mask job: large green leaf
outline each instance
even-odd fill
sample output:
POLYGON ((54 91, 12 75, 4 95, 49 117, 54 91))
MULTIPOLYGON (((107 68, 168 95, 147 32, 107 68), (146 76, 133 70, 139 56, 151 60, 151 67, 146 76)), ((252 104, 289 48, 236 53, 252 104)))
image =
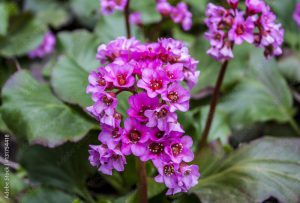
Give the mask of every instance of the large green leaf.
POLYGON ((67 141, 76 141, 85 136, 87 132, 93 128, 93 124, 88 120, 64 104, 55 97, 53 95, 47 85, 38 83, 32 77, 27 71, 19 71, 11 77, 5 85, 2 94, 3 102, 1 110, 3 119, 11 131, 18 136, 26 136, 30 143, 37 143, 52 147, 59 145, 67 141))
POLYGON ((86 107, 92 104, 90 96, 86 94, 85 90, 88 84, 88 72, 80 66, 72 59, 66 56, 60 58, 58 62, 52 72, 51 83, 54 90, 57 95, 63 100, 70 103, 77 104, 81 105, 82 107, 86 107))
MULTIPOLYGON (((300 139, 287 139, 265 138, 253 142, 250 144, 242 146, 236 151, 232 153, 222 161, 214 161, 212 165, 204 166, 199 166, 205 171, 210 169, 203 169, 207 167, 215 169, 202 175, 197 186, 191 191, 198 196, 203 203, 219 202, 226 203, 245 203, 262 202, 271 197, 275 197, 281 202, 298 202, 300 195, 300 144, 300 139)), ((198 159, 205 158, 206 154, 205 156, 198 159)))
POLYGON ((89 144, 95 144, 97 136, 93 134, 89 136, 77 143, 67 143, 56 148, 48 148, 40 146, 23 146, 18 153, 21 166, 25 168, 28 173, 28 176, 31 181, 40 183, 44 186, 61 189, 70 193, 80 195, 80 196, 88 199, 89 197, 86 186, 87 179, 91 174, 95 172, 88 162, 88 148, 89 144))
POLYGON ((97 38, 89 32, 81 30, 83 31, 77 31, 72 33, 66 32, 61 33, 58 37, 60 46, 60 50, 63 56, 59 58, 58 62, 54 66, 52 71, 51 84, 54 89, 55 93, 63 100, 70 103, 74 104, 78 104, 84 107, 91 105, 91 101, 90 96, 86 94, 86 88, 88 84, 88 75, 91 70, 95 70, 99 63, 96 59, 96 53, 98 42, 97 38))
POLYGON ((4 3, 0 3, 0 35, 5 35, 7 31, 8 25, 8 21, 9 15, 7 9, 6 10, 6 5, 4 3))
POLYGON ((162 17, 161 16, 156 10, 156 5, 155 1, 146 1, 136 0, 132 0, 130 3, 132 9, 141 13, 142 19, 143 24, 148 24, 158 22, 160 21, 162 17))
POLYGON ((38 189, 33 189, 31 190, 23 196, 21 198, 20 203, 71 203, 74 201, 75 197, 58 190, 47 188, 36 188, 38 189))
POLYGON ((247 78, 242 79, 240 83, 235 87, 231 93, 224 98, 224 101, 219 108, 221 108, 230 115, 228 116, 232 125, 238 128, 258 122, 263 122, 273 120, 280 122, 291 122, 294 126, 293 115, 292 97, 287 84, 283 77, 278 73, 278 68, 274 60, 268 60, 264 59, 262 54, 260 51, 256 52, 251 55, 250 64, 250 72, 247 76, 247 78))
POLYGON ((96 59, 97 47, 100 43, 100 41, 96 36, 89 32, 84 30, 76 30, 78 31, 70 32, 61 32, 58 36, 58 42, 61 53, 70 57, 80 66, 85 70, 89 72, 96 69, 99 65, 99 63, 96 59))
POLYGON ((36 0, 27 0, 24 5, 25 9, 25 10, 32 11, 36 13, 36 17, 39 21, 43 23, 48 24, 56 28, 57 28, 63 25, 68 22, 69 18, 70 18, 63 3, 59 3, 58 1, 48 0, 42 0, 44 1, 36 0))
MULTIPOLYGON (((214 86, 220 69, 221 64, 219 63, 209 56, 206 53, 210 46, 207 40, 204 39, 204 36, 200 36, 191 47, 191 55, 199 61, 198 67, 201 71, 201 76, 200 74, 199 80, 197 84, 193 90, 193 93, 196 93, 209 86, 214 86)), ((229 66, 226 73, 222 87, 223 90, 229 87, 234 84, 243 77, 247 69, 246 61, 248 60, 250 51, 253 48, 248 44, 245 43, 242 45, 234 48, 234 59, 230 61, 229 66)))
MULTIPOLYGON (((108 16, 101 16, 94 30, 97 35, 98 36, 101 43, 107 43, 111 41, 111 40, 115 40, 117 37, 124 36, 126 37, 126 29, 124 21, 124 15, 121 14, 123 13, 117 12, 113 14, 108 16)), ((136 27, 132 27, 131 32, 132 30, 132 36, 134 36, 139 39, 143 38, 142 37, 140 33, 138 31, 136 27)))
POLYGON ((18 55, 22 55, 36 48, 41 42, 46 31, 46 27, 35 19, 28 13, 24 13, 17 16, 11 17, 8 30, 6 37, 0 37, 0 55, 8 57, 18 55))
POLYGON ((280 73, 287 79, 293 83, 299 83, 300 81, 300 62, 299 53, 298 55, 294 54, 294 55, 289 56, 279 61, 278 65, 280 73))

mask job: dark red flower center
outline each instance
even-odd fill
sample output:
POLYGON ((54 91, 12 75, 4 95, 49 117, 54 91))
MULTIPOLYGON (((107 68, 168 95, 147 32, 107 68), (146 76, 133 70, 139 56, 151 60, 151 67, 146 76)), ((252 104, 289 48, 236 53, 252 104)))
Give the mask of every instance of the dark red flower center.
POLYGON ((103 86, 107 85, 106 84, 106 80, 105 79, 101 77, 101 79, 100 77, 97 81, 98 85, 103 86))
POLYGON ((102 102, 108 106, 110 106, 112 104, 113 100, 112 98, 108 98, 106 95, 102 97, 102 102))
POLYGON ((131 130, 129 134, 128 133, 130 141, 134 143, 138 142, 141 138, 141 134, 138 130, 135 129, 131 130))
POLYGON ((118 76, 117 74, 117 78, 118 84, 122 86, 126 84, 126 79, 124 75, 123 74, 119 74, 118 76))
POLYGON ((187 176, 191 174, 191 170, 187 170, 184 172, 184 176, 187 176))
POLYGON ((177 92, 173 91, 169 92, 167 95, 168 99, 175 103, 176 102, 178 101, 179 97, 177 92))
POLYGON ((120 113, 116 112, 114 112, 113 117, 117 120, 121 120, 122 119, 122 115, 120 113))
POLYGON ((142 105, 138 113, 139 116, 144 116, 144 112, 149 109, 150 109, 150 106, 148 106, 142 105))
POLYGON ((122 135, 119 133, 119 128, 117 127, 113 129, 115 130, 112 131, 112 137, 114 138, 118 138, 122 135))
POLYGON ((174 166, 172 165, 165 165, 164 168, 164 173, 166 176, 170 176, 174 174, 174 166))
POLYGON ((164 136, 164 132, 162 131, 160 131, 156 133, 155 136, 157 138, 162 138, 164 136))
POLYGON ((163 84, 162 80, 152 80, 150 83, 150 87, 153 91, 158 90, 162 88, 162 82, 163 84))
POLYGON ((239 35, 240 35, 244 34, 245 30, 245 29, 244 25, 240 24, 239 24, 236 29, 236 33, 239 35))
POLYGON ((155 115, 158 117, 156 118, 162 118, 167 116, 168 112, 166 108, 162 108, 160 111, 156 112, 155 111, 155 115))
POLYGON ((150 151, 155 154, 159 154, 163 152, 164 148, 164 145, 161 143, 152 143, 149 145, 148 146, 149 151, 150 151))
POLYGON ((171 147, 172 151, 175 156, 179 155, 182 151, 183 149, 183 145, 180 143, 175 143, 177 144, 173 144, 171 147))

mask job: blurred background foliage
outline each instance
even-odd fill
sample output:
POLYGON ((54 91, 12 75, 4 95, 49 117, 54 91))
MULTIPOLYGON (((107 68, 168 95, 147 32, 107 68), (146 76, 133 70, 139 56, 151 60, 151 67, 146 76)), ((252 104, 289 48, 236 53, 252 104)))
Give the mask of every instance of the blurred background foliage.
MULTIPOLYGON (((97 143, 99 126, 84 110, 92 102, 85 92, 89 72, 100 65, 95 58, 97 45, 125 35, 125 29, 123 15, 117 12, 110 16, 101 16, 98 0, 0 0, 0 84, 1 88, 0 113, 1 156, 4 157, 4 134, 10 135, 10 160, 13 164, 10 175, 10 199, 5 199, 2 191, 5 185, 3 159, 1 159, 0 202, 7 203, 17 202, 26 203, 72 203, 95 202, 100 203, 137 202, 136 193, 136 171, 133 157, 128 158, 125 172, 107 176, 99 173, 88 164, 88 144, 97 143), (39 45, 48 28, 56 34, 57 44, 55 53, 41 60, 30 60, 26 54, 39 45)), ((265 60, 261 51, 248 45, 235 47, 235 58, 230 63, 222 89, 222 96, 209 137, 210 145, 197 155, 195 163, 199 165, 202 176, 197 186, 190 193, 167 197, 163 185, 155 183, 152 178, 148 179, 148 193, 150 202, 171 202, 182 203, 189 202, 218 203, 275 202, 296 203, 300 201, 300 112, 300 29, 291 18, 297 0, 268 0, 286 31, 283 56, 275 59, 265 60)), ((184 33, 179 26, 160 16, 155 10, 155 0, 131 0, 131 10, 141 12, 144 25, 139 27, 133 26, 134 37, 142 41, 153 41, 160 37, 172 37, 185 41, 190 48, 192 56, 200 61, 199 66, 201 73, 198 85, 193 92, 190 112, 180 114, 180 120, 187 133, 193 137, 195 144, 199 140, 206 118, 210 99, 219 68, 219 64, 205 54, 209 44, 204 38, 205 26, 203 22, 205 9, 209 0, 186 0, 193 14, 193 29, 184 33)), ((128 95, 120 94, 120 111, 126 113, 128 95)), ((147 169, 149 178, 156 173, 149 163, 147 169)))

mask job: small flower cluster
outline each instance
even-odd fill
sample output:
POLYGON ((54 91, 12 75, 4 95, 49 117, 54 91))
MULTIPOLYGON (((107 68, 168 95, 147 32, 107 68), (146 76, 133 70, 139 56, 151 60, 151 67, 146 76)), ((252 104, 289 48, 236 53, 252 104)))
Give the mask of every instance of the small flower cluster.
POLYGON ((165 183, 169 190, 166 194, 173 194, 187 191, 197 183, 199 177, 198 166, 186 164, 193 160, 194 156, 191 150, 192 140, 189 136, 184 135, 184 131, 177 119, 176 110, 186 112, 189 108, 190 93, 186 86, 190 89, 196 84, 200 72, 196 70, 197 62, 189 55, 188 50, 182 42, 171 39, 161 39, 156 43, 143 44, 134 38, 129 39, 120 37, 108 44, 103 44, 98 47, 97 59, 104 65, 96 71, 91 73, 89 77, 89 84, 87 88, 87 93, 91 93, 94 104, 86 109, 100 122, 101 130, 98 139, 102 144, 98 146, 91 146, 89 159, 91 164, 96 167, 103 173, 111 175, 113 169, 123 172, 126 161, 125 156, 133 154, 143 161, 151 160, 158 171, 159 175, 154 178, 158 183, 165 183), (123 121, 122 115, 116 110, 118 103, 118 94, 126 90, 133 94, 128 100, 127 118, 123 121))
POLYGON ((299 1, 296 5, 296 6, 295 10, 293 14, 293 18, 299 27, 300 27, 300 3, 299 1))
POLYGON ((138 26, 143 24, 142 20, 142 16, 140 12, 132 12, 129 17, 129 21, 130 23, 138 26))
POLYGON ((191 29, 192 25, 192 14, 188 9, 188 7, 186 3, 182 2, 178 3, 175 7, 170 4, 167 0, 157 0, 157 4, 156 8, 159 13, 165 17, 169 17, 170 16, 172 20, 176 23, 181 24, 183 29, 186 31, 191 29))
POLYGON ((101 10, 103 15, 108 15, 112 14, 116 10, 122 11, 126 7, 127 1, 128 0, 99 0, 101 5, 101 10))
POLYGON ((46 56, 47 55, 51 54, 54 50, 56 42, 56 40, 55 35, 51 32, 47 32, 44 36, 42 43, 34 50, 33 50, 28 53, 28 57, 31 58, 42 58, 46 56))
POLYGON ((232 48, 234 44, 240 45, 245 41, 255 45, 255 46, 264 48, 264 53, 266 57, 268 57, 282 54, 281 46, 283 42, 284 31, 280 24, 276 24, 276 16, 271 11, 270 7, 266 5, 263 0, 246 0, 246 11, 242 11, 237 8, 239 3, 239 0, 227 0, 230 7, 229 9, 209 3, 206 12, 206 18, 205 22, 209 30, 205 34, 206 38, 210 41, 211 47, 207 53, 218 61, 227 60, 233 58, 232 48))

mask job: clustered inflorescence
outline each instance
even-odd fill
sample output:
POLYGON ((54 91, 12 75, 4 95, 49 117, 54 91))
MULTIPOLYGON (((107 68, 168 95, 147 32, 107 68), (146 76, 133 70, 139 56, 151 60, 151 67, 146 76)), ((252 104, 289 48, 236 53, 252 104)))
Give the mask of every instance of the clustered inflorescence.
MULTIPOLYGON (((172 6, 167 0, 156 0, 157 3, 156 8, 159 13, 163 16, 165 17, 169 17, 176 23, 181 24, 182 28, 185 30, 190 30, 192 26, 192 14, 188 9, 188 7, 186 3, 182 2, 178 3, 176 6, 172 6)), ((101 8, 102 12, 104 15, 108 15, 112 14, 115 10, 120 10, 118 11, 124 10, 127 3, 127 0, 100 0, 101 8)), ((135 12, 130 14, 130 22, 133 24, 140 25, 142 24, 142 20, 141 15, 139 12, 135 12)))
POLYGON ((159 13, 165 17, 169 17, 170 16, 172 20, 176 23, 177 23, 181 24, 182 28, 187 31, 188 30, 190 30, 192 26, 192 14, 188 9, 188 8, 187 4, 183 2, 179 2, 176 6, 172 6, 167 0, 155 0, 157 1, 157 5, 156 8, 159 13))
POLYGON ((300 27, 300 3, 299 1, 296 5, 293 15, 293 18, 298 26, 300 27))
POLYGON ((188 164, 194 157, 191 147, 193 143, 191 137, 184 135, 184 131, 177 119, 176 111, 188 112, 189 106, 190 94, 189 90, 196 84, 200 72, 196 70, 198 62, 190 56, 187 48, 182 42, 171 39, 161 39, 156 43, 143 44, 134 38, 129 39, 120 37, 106 45, 102 44, 98 49, 97 58, 103 65, 90 74, 87 93, 91 93, 94 104, 86 109, 99 121, 102 130, 98 138, 102 145, 91 145, 89 160, 91 164, 99 169, 102 173, 111 175, 113 169, 123 172, 126 161, 125 156, 133 154, 143 161, 151 160, 159 172, 155 179, 158 183, 165 183, 168 188, 167 194, 174 194, 180 192, 185 192, 198 183, 199 175, 198 166, 188 164), (118 94, 124 91, 133 93, 128 99, 129 107, 125 118, 117 111, 118 99, 118 94))
POLYGON ((35 49, 29 52, 28 55, 31 58, 42 58, 52 53, 53 52, 55 47, 56 41, 55 35, 51 32, 47 32, 44 36, 43 40, 39 46, 35 49))
POLYGON ((284 31, 280 24, 276 24, 276 16, 271 11, 270 7, 262 0, 245 0, 246 10, 242 11, 238 9, 239 0, 227 0, 229 7, 228 9, 221 6, 217 6, 209 2, 206 12, 206 18, 205 22, 208 28, 209 28, 205 35, 210 42, 211 46, 207 53, 217 60, 228 60, 233 58, 232 48, 234 44, 240 45, 245 41, 255 45, 255 46, 264 48, 264 53, 266 57, 280 55, 282 52, 281 46, 283 42, 284 31))

